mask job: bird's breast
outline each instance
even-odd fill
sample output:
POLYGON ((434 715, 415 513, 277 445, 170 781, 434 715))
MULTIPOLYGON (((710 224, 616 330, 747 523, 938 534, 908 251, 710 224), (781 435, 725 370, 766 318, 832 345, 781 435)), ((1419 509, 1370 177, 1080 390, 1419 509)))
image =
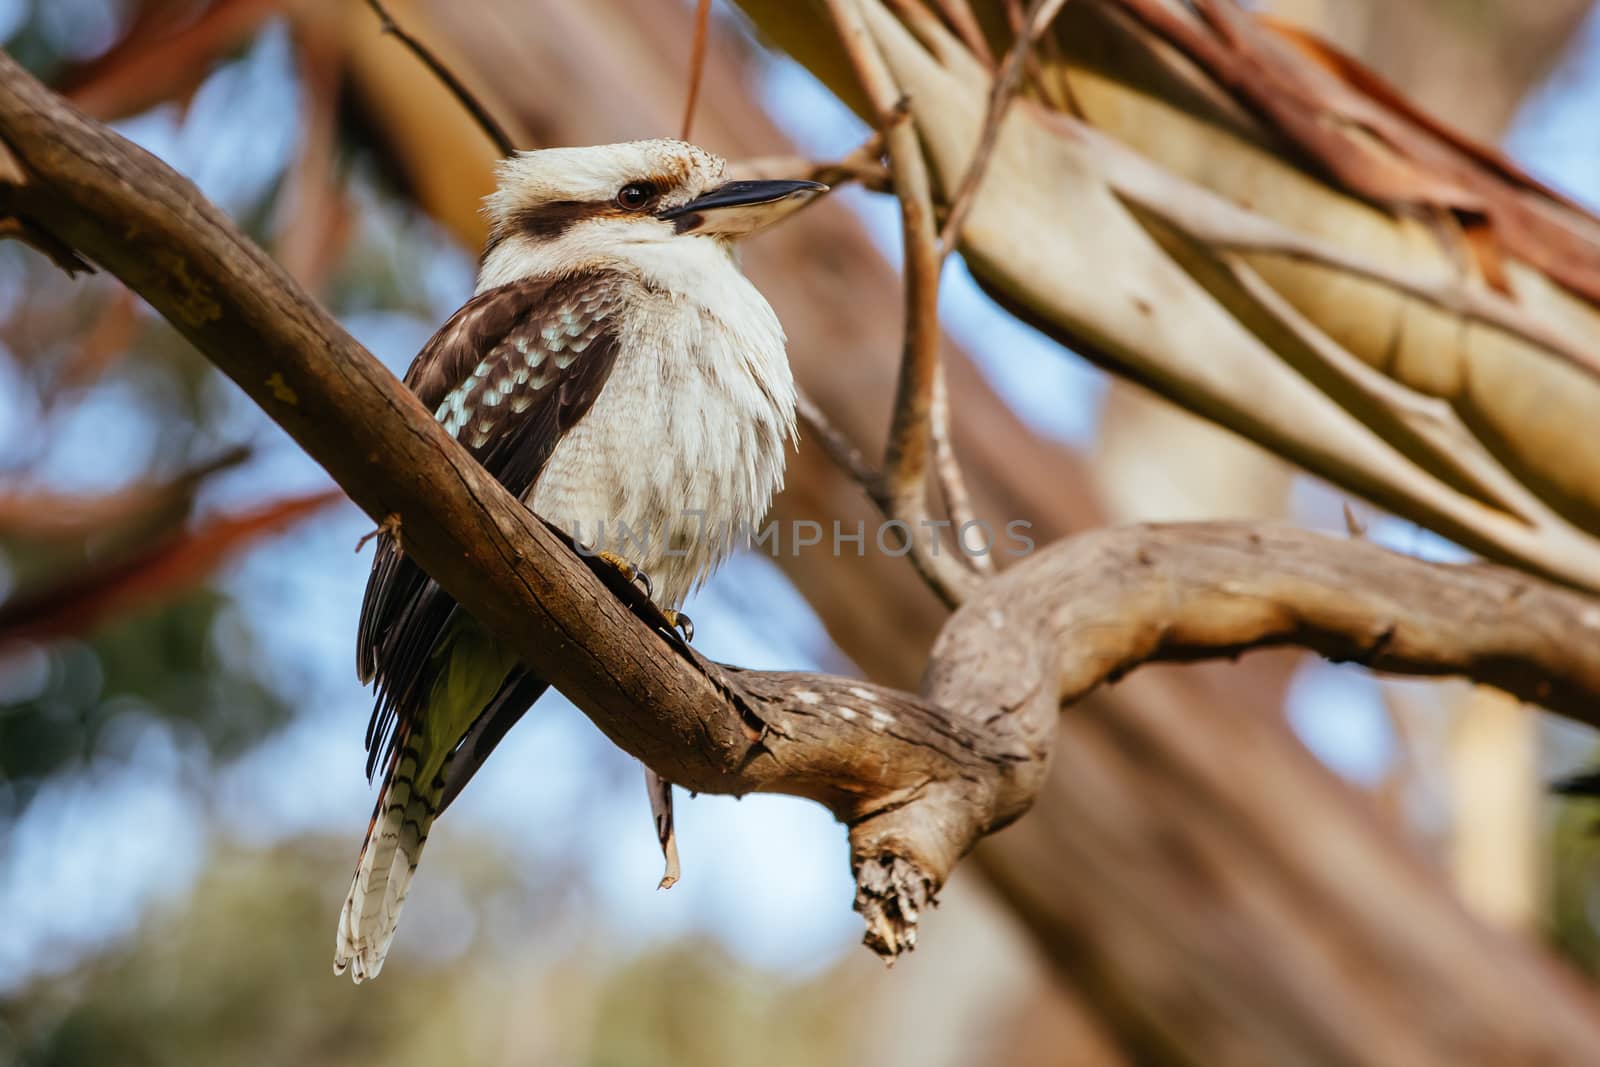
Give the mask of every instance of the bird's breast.
POLYGON ((777 320, 757 291, 738 274, 736 283, 706 302, 662 292, 643 300, 627 314, 616 364, 589 413, 561 438, 532 492, 531 507, 588 546, 609 550, 642 567, 652 577, 658 602, 675 608, 727 554, 757 533, 773 494, 781 487, 786 449, 794 432, 794 388, 777 320))

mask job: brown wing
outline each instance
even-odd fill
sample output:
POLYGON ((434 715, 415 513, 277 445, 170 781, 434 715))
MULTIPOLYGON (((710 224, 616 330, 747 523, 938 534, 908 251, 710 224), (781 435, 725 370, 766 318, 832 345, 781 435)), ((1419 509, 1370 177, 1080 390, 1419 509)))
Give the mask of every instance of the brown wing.
MULTIPOLYGON (((614 272, 594 272, 553 279, 526 280, 489 290, 472 298, 423 347, 404 380, 449 431, 514 495, 525 498, 562 435, 583 417, 606 382, 618 352, 616 317, 630 282, 614 272)), ((358 632, 357 669, 362 681, 376 683, 377 698, 367 735, 369 777, 390 758, 397 726, 406 731, 416 724, 431 686, 430 659, 458 606, 450 596, 401 553, 391 535, 381 535, 362 606, 358 632)))

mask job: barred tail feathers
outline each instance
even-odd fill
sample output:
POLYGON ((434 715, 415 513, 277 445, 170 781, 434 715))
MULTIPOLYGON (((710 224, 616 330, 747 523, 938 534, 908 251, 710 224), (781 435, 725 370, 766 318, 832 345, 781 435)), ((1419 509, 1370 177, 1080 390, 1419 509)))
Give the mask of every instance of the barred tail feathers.
POLYGON ((423 785, 418 779, 419 756, 416 750, 407 746, 385 780, 338 924, 334 972, 342 975, 348 968, 357 984, 379 973, 397 928, 401 911, 443 792, 443 768, 423 785))
MULTIPOLYGON (((461 783, 452 781, 452 767, 463 740, 473 738, 473 726, 487 710, 498 708, 497 696, 509 680, 522 675, 516 654, 492 638, 465 614, 459 612, 430 654, 432 679, 426 700, 402 714, 393 743, 393 754, 359 858, 352 885, 338 924, 334 969, 339 975, 349 969, 357 983, 377 975, 393 939, 405 898, 430 828, 447 801, 447 782, 458 792, 461 783)), ((475 768, 477 746, 469 746, 467 775, 475 768)))

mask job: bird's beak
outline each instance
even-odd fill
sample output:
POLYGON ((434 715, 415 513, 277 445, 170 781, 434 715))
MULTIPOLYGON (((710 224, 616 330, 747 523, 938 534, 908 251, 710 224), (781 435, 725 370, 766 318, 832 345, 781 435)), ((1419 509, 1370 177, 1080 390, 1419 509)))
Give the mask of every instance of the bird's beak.
POLYGON ((658 217, 673 222, 678 233, 715 234, 732 237, 748 235, 773 223, 793 212, 817 195, 828 190, 828 186, 817 182, 801 180, 743 180, 728 182, 683 205, 660 212, 658 217))

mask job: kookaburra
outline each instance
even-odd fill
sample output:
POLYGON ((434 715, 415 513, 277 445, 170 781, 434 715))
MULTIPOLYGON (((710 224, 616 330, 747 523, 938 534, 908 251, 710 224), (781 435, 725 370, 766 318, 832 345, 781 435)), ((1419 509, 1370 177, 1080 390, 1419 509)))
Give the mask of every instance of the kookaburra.
MULTIPOLYGON (((825 187, 809 181, 727 181, 722 159, 686 142, 654 141, 520 153, 499 165, 497 191, 486 200, 491 232, 480 263, 476 294, 424 345, 405 383, 485 468, 540 516, 588 546, 623 526, 632 534, 626 546, 607 546, 652 579, 655 598, 669 615, 760 520, 780 482, 794 435, 795 390, 778 318, 735 263, 734 242, 790 213, 825 187)), ((383 783, 337 930, 335 970, 361 980, 379 973, 431 824, 546 685, 474 621, 385 534, 381 536, 358 623, 358 672, 378 693, 367 737, 369 776, 382 767, 383 783)))

